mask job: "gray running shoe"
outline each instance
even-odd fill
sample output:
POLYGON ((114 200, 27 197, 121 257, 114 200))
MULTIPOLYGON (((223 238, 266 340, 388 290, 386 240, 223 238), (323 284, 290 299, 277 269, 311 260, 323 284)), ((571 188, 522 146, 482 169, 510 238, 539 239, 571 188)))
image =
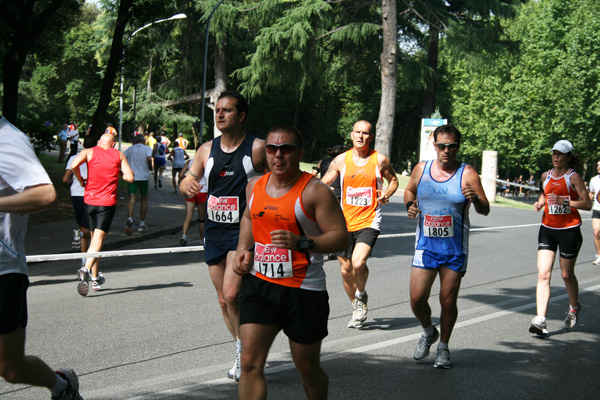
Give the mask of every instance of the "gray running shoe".
POLYGON ((99 272, 96 280, 92 280, 92 288, 95 292, 96 291, 100 290, 102 285, 106 282, 106 278, 103 276, 101 272, 99 272))
POLYGON ((438 349, 436 355, 436 359, 434 365, 435 368, 440 368, 447 369, 451 367, 450 354, 449 350, 447 349, 438 349))
POLYGON ((541 321, 537 319, 537 317, 536 317, 534 318, 533 318, 531 323, 529 327, 529 331, 530 333, 534 333, 539 336, 547 336, 548 334, 547 326, 545 321, 541 321))
POLYGON ((365 291, 365 296, 361 299, 355 298, 353 301, 354 312, 353 313, 353 319, 357 321, 363 322, 367 319, 368 309, 367 305, 368 299, 368 295, 365 291))
POLYGON ((140 225, 138 228, 138 232, 142 233, 147 231, 148 230, 148 226, 144 224, 145 225, 140 225))
POLYGON ((574 327, 577 323, 578 315, 581 310, 581 305, 578 301, 577 306, 577 310, 575 311, 568 310, 567 316, 564 321, 564 324, 565 328, 570 329, 574 327))
POLYGON ((83 400, 83 399, 79 392, 79 383, 78 378, 76 374, 73 370, 69 369, 61 369, 55 372, 67 381, 68 385, 63 394, 58 397, 52 396, 52 400, 83 400))
POLYGON ((438 330, 434 326, 434 332, 432 336, 426 336, 422 334, 414 351, 413 358, 418 361, 424 360, 429 356, 430 350, 431 345, 438 340, 440 335, 438 330))
POLYGON ((180 246, 184 247, 187 246, 187 236, 183 235, 180 239, 180 246))
POLYGON ((132 220, 128 220, 126 224, 125 232, 127 235, 131 235, 133 231, 133 222, 132 220))

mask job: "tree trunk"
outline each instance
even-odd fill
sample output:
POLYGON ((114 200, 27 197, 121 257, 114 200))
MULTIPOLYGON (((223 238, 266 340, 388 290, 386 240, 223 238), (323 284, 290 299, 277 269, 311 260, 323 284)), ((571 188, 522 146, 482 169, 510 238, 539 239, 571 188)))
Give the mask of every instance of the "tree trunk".
MULTIPOLYGON (((211 93, 209 106, 213 111, 213 120, 216 121, 215 108, 218 98, 223 91, 227 90, 226 56, 225 52, 226 48, 226 43, 215 43, 214 67, 215 69, 215 86, 211 93)), ((221 132, 217 128, 215 123, 213 128, 215 137, 221 136, 221 132)))
POLYGON ((65 0, 54 0, 36 16, 33 2, 14 2, 10 4, 4 1, 0 2, 0 11, 7 26, 7 30, 11 32, 9 36, 14 42, 4 43, 8 50, 3 58, 2 74, 3 86, 2 115, 13 124, 17 124, 18 100, 18 90, 20 77, 27 55, 41 35, 47 24, 63 4, 65 0))
POLYGON ((125 28, 131 16, 130 9, 135 0, 121 0, 120 3, 112 42, 110 54, 105 73, 96 110, 94 114, 90 135, 97 140, 103 133, 107 123, 106 118, 107 110, 111 99, 117 73, 122 56, 123 48, 123 39, 125 28))
POLYGON ((430 83, 427 87, 424 93, 422 112, 422 118, 430 118, 434 111, 435 110, 436 96, 439 78, 438 73, 438 63, 439 41, 439 31, 430 24, 429 31, 428 65, 432 74, 430 83))
POLYGON ((376 135, 375 150, 389 157, 391 154, 396 101, 397 77, 397 6, 395 0, 382 0, 382 7, 383 47, 381 58, 381 77, 382 91, 379 115, 376 127, 376 135))
POLYGON ((151 94, 152 90, 151 81, 152 71, 153 61, 153 57, 151 56, 149 60, 148 74, 147 87, 147 100, 150 101, 151 101, 151 94))

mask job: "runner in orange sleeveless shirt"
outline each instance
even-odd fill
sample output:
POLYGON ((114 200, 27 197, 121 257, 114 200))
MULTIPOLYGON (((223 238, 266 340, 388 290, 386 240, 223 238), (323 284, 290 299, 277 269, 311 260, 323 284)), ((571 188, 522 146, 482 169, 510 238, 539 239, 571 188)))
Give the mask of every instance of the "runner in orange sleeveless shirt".
POLYGON ((581 247, 583 240, 580 230, 581 218, 577 209, 590 210, 592 206, 584 181, 574 169, 580 162, 573 154, 573 145, 567 140, 560 140, 553 145, 552 156, 553 169, 542 174, 542 182, 543 190, 534 206, 535 212, 543 210, 542 223, 538 237, 538 255, 537 259, 538 277, 536 292, 537 314, 533 319, 528 331, 542 337, 548 335, 546 320, 546 314, 550 297, 550 281, 557 250, 559 250, 559 263, 569 299, 570 307, 563 325, 570 330, 576 325, 581 306, 579 302, 578 289, 578 282, 574 272, 577 256, 581 247))
POLYGON ((322 254, 344 250, 348 245, 348 234, 343 215, 332 191, 309 173, 300 171, 299 164, 303 154, 301 133, 289 125, 280 125, 271 129, 267 135, 265 147, 270 173, 261 177, 252 178, 247 186, 248 203, 241 222, 239 243, 234 262, 234 272, 243 276, 240 303, 240 326, 242 345, 241 361, 242 371, 239 383, 239 399, 265 399, 267 391, 264 370, 268 352, 277 334, 282 329, 289 339, 291 353, 299 371, 307 398, 327 398, 328 378, 320 363, 321 340, 326 336, 329 311, 322 254))
POLYGON ((366 262, 380 232, 381 212, 380 205, 389 203, 389 198, 394 194, 398 186, 398 181, 389 159, 382 154, 370 149, 369 145, 373 140, 372 125, 366 121, 357 121, 350 136, 354 144, 352 149, 336 157, 331 163, 327 172, 321 181, 329 186, 339 174, 341 180, 342 196, 341 203, 349 232, 351 241, 349 248, 339 258, 344 287, 353 307, 352 317, 348 324, 348 328, 361 328, 367 317, 367 306, 368 296, 366 292, 366 284, 369 272, 366 262), (383 192, 383 179, 388 180, 388 188, 383 192))

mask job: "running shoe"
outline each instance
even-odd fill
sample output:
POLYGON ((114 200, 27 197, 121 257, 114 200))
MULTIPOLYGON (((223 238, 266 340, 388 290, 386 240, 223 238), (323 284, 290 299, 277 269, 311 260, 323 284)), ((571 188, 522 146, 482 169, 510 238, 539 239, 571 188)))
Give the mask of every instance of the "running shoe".
POLYGON ((147 231, 148 229, 147 225, 143 224, 145 225, 140 225, 138 228, 138 232, 142 233, 147 231))
POLYGON ((365 296, 361 300, 356 298, 352 301, 353 311, 351 319, 348 323, 347 328, 354 328, 358 329, 362 328, 363 324, 367 317, 367 310, 368 312, 367 306, 368 296, 365 292, 365 296))
POLYGON ((239 381, 241 374, 241 353, 236 348, 236 360, 232 368, 228 371, 227 376, 230 379, 234 379, 235 381, 239 381))
POLYGON ((162 188, 162 181, 159 177, 158 182, 159 189, 160 188, 162 188))
POLYGON ((595 260, 593 261, 593 265, 600 265, 600 254, 598 254, 595 256, 595 260))
POLYGON ((440 368, 447 369, 451 367, 450 354, 449 350, 447 349, 438 349, 436 355, 436 359, 434 365, 435 368, 440 368))
POLYGON ((353 315, 353 319, 357 321, 364 322, 367 318, 368 309, 367 306, 368 299, 368 295, 365 291, 364 297, 360 299, 355 297, 353 302, 354 310, 353 315))
POLYGON ((81 242, 81 237, 82 235, 80 230, 78 229, 74 229, 73 232, 72 248, 76 249, 79 248, 80 248, 81 242))
POLYGON ((424 334, 422 334, 414 351, 413 358, 418 361, 424 360, 429 356, 430 350, 431 345, 438 340, 440 335, 438 330, 434 327, 434 332, 432 336, 427 336, 424 334))
POLYGON ((540 320, 542 319, 536 316, 537 317, 533 318, 531 323, 529 327, 529 331, 530 333, 534 333, 539 336, 547 336, 548 332, 545 320, 540 320))
POLYGON ((133 228, 133 220, 128 219, 128 221, 126 223, 125 233, 128 235, 131 235, 133 231, 132 226, 133 228))
POLYGON ((574 327, 577 323, 578 315, 581 310, 581 305, 578 301, 577 306, 577 310, 573 311, 570 308, 564 321, 564 324, 565 328, 570 329, 574 327))
POLYGON ((187 237, 186 235, 182 235, 182 238, 181 236, 179 243, 181 244, 179 245, 183 247, 187 246, 187 237))
POLYGON ((82 296, 87 296, 89 291, 89 285, 90 275, 89 270, 84 266, 86 265, 82 265, 82 266, 78 271, 78 278, 80 281, 78 284, 77 289, 78 293, 82 296))
POLYGON ((105 277, 103 276, 101 272, 100 271, 96 280, 93 279, 92 282, 92 289, 95 291, 97 291, 101 289, 101 287, 106 281, 105 277))
POLYGON ((69 369, 61 369, 55 372, 57 374, 67 381, 68 385, 63 394, 58 397, 52 396, 51 399, 54 400, 83 400, 83 399, 79 392, 79 382, 77 374, 73 370, 69 369))

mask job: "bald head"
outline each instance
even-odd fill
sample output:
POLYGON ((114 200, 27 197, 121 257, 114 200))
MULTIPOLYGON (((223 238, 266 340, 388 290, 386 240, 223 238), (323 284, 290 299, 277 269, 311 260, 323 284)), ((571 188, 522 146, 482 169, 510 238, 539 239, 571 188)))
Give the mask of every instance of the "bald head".
POLYGON ((104 148, 108 148, 113 147, 113 146, 115 142, 113 135, 109 133, 104 133, 100 138, 98 142, 98 146, 100 146, 104 148))

